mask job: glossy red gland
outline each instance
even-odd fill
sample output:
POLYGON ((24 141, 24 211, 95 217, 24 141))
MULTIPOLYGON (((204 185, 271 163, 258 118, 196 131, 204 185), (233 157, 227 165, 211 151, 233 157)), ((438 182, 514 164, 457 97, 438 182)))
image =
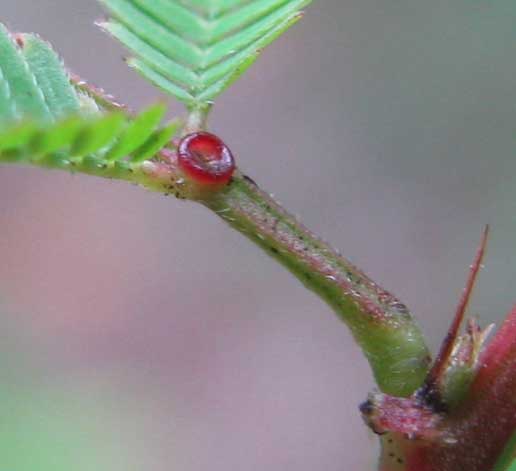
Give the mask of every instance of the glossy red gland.
POLYGON ((178 163, 181 169, 188 177, 197 182, 203 184, 221 184, 226 183, 230 180, 235 168, 235 164, 233 156, 230 150, 220 138, 208 132, 196 132, 186 136, 179 142, 178 151, 178 163))

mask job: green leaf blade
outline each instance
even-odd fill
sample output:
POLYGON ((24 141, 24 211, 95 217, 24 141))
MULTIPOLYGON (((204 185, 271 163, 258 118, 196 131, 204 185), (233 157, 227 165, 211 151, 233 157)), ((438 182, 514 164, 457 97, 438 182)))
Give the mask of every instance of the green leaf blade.
POLYGON ((216 81, 210 81, 210 86, 203 91, 197 98, 203 102, 211 102, 241 76, 258 58, 259 54, 257 53, 249 56, 245 56, 236 67, 231 68, 228 74, 216 81))
MULTIPOLYGON (((33 121, 18 123, 8 128, 0 129, 0 163, 13 163, 60 169, 126 180, 147 181, 144 176, 132 175, 142 162, 155 159, 159 151, 168 144, 181 126, 181 120, 174 120, 162 127, 158 126, 166 111, 164 105, 160 104, 151 107, 133 118, 118 112, 113 112, 102 115, 72 116, 54 123, 33 121)), ((149 180, 155 187, 160 185, 149 180)))
POLYGON ((80 99, 70 82, 68 74, 57 54, 52 49, 49 44, 32 34, 18 34, 14 37, 4 25, 0 24, 0 124, 10 126, 16 123, 31 120, 40 123, 49 123, 57 119, 80 111, 80 99))
POLYGON ((260 49, 266 46, 272 42, 285 31, 298 21, 302 17, 298 12, 291 17, 280 23, 266 34, 260 38, 260 40, 236 55, 212 67, 203 74, 203 81, 210 87, 200 95, 200 99, 205 100, 211 100, 227 88, 236 80, 258 59, 260 49), (214 94, 211 90, 217 87, 220 87, 218 92, 214 94))
POLYGON ((121 114, 113 113, 104 116, 96 121, 92 121, 90 125, 86 125, 78 135, 70 152, 72 156, 79 155, 89 155, 100 151, 113 142, 116 136, 121 130, 126 123, 125 117, 121 114))
POLYGON ((48 44, 32 34, 21 35, 23 45, 21 52, 28 64, 34 76, 36 82, 41 90, 46 104, 52 117, 56 119, 79 112, 80 103, 74 90, 70 85, 69 79, 57 55, 48 44))
POLYGON ((143 61, 135 58, 131 58, 126 62, 129 66, 137 71, 152 83, 167 93, 174 96, 179 100, 187 104, 192 104, 196 102, 195 97, 181 86, 171 80, 158 72, 143 61))
POLYGON ((149 138, 140 148, 133 152, 130 161, 134 163, 138 163, 148 159, 153 156, 169 142, 179 129, 181 122, 178 120, 174 120, 166 126, 149 137, 149 138))
POLYGON ((5 130, 1 136, 0 134, 0 153, 15 150, 19 151, 27 147, 32 139, 37 135, 38 129, 33 123, 24 123, 24 126, 19 126, 5 130))
POLYGON ((213 43, 219 41, 226 36, 235 32, 246 28, 254 22, 259 20, 272 12, 277 11, 280 5, 284 4, 293 3, 289 0, 259 0, 244 5, 240 8, 225 15, 217 20, 212 28, 210 41, 213 43))
POLYGON ((165 114, 167 108, 163 105, 156 105, 149 108, 136 117, 126 128, 118 138, 117 142, 107 153, 104 158, 109 161, 112 161, 127 156, 143 145, 148 139, 153 130, 158 126, 165 114))
POLYGON ((193 6, 195 8, 204 16, 208 19, 216 19, 221 16, 232 10, 237 8, 249 0, 180 0, 180 3, 193 6))
POLYGON ((308 5, 311 0, 101 0, 113 18, 101 26, 122 43, 135 55, 127 62, 147 79, 191 108, 202 108, 212 101, 240 76, 255 61, 262 49, 278 37, 300 18, 301 9, 308 5))
POLYGON ((38 86, 34 76, 31 72, 27 63, 20 53, 18 48, 11 35, 3 25, 0 25, 0 79, 3 83, 3 87, 7 92, 7 101, 5 104, 6 120, 21 119, 25 116, 30 116, 40 120, 49 121, 52 116, 44 98, 42 91, 38 86))
POLYGON ((173 31, 182 36, 187 40, 197 44, 203 41, 205 37, 210 35, 208 21, 201 16, 193 12, 188 8, 177 2, 171 2, 167 0, 155 0, 151 2, 144 0, 134 0, 135 4, 142 10, 146 12, 151 17, 160 19, 165 27, 171 31, 173 31))
POLYGON ((78 134, 81 130, 84 124, 82 120, 78 117, 73 117, 57 123, 55 126, 39 131, 30 144, 31 151, 34 156, 46 156, 67 149, 72 146, 78 134))
POLYGON ((172 77, 184 87, 188 87, 190 83, 194 83, 199 79, 193 71, 165 55, 143 39, 130 31, 130 30, 121 23, 112 22, 99 24, 101 27, 132 50, 138 50, 142 55, 142 61, 158 73, 164 76, 172 77))
MULTIPOLYGON (((234 34, 218 42, 209 48, 205 56, 203 64, 203 69, 209 67, 221 60, 237 53, 253 43, 258 42, 272 30, 274 30, 278 25, 282 24, 291 17, 293 13, 299 11, 298 5, 302 7, 307 4, 309 0, 297 0, 290 2, 266 16, 257 20, 234 34)), ((256 44, 254 51, 259 50, 261 47, 256 44)))
MULTIPOLYGON (((144 10, 136 6, 135 0, 99 0, 106 5, 116 20, 136 35, 142 40, 170 59, 189 66, 193 69, 202 58, 202 51, 198 50, 193 43, 191 43, 184 38, 170 30, 165 26, 162 19, 155 18, 145 13, 144 10)), ((137 50, 132 50, 139 56, 144 56, 137 50)), ((124 44, 130 49, 130 45, 124 44)), ((152 0, 146 0, 147 3, 152 0)))

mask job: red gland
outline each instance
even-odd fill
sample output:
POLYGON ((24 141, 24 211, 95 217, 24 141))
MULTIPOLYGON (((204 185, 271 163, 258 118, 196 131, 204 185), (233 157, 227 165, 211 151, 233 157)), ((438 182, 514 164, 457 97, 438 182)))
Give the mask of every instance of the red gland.
POLYGON ((230 150, 221 139, 211 133, 203 132, 196 132, 186 136, 179 142, 178 151, 178 163, 182 171, 193 180, 202 184, 225 184, 230 180, 235 169, 235 164, 233 156, 230 150))

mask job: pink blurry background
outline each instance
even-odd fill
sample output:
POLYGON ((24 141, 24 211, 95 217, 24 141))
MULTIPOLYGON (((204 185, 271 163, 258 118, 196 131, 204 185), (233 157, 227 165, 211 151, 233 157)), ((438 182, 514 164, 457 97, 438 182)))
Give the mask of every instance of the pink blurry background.
MULTIPOLYGON (((0 219, 1 379, 5 389, 0 412, 0 468, 14 470, 206 471, 226 470, 313 471, 369 470, 374 468, 375 441, 362 424, 356 408, 373 386, 367 366, 346 329, 325 305, 270 259, 202 207, 152 194, 126 184, 33 169, 4 167, 0 169, 0 219)), ((315 0, 304 20, 268 50, 246 76, 216 105, 212 125, 233 149, 242 168, 321 235, 411 306, 435 350, 453 312, 484 223, 492 224, 491 246, 470 311, 486 323, 500 320, 516 300, 516 192, 514 188, 516 107, 515 9, 512 1, 315 0)), ((34 31, 51 41, 73 71, 104 87, 137 109, 151 103, 161 95, 122 63, 123 49, 92 25, 104 13, 94 0, 1 0, 1 18, 13 31, 34 31)), ((181 106, 171 102, 171 114, 182 113, 181 106)))

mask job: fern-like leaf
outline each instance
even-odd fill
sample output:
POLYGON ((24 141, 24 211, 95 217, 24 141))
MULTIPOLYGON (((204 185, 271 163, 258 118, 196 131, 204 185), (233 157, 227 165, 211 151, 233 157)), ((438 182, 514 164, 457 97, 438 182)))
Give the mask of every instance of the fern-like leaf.
POLYGON ((100 25, 136 55, 128 60, 129 64, 156 85, 186 104, 190 108, 203 107, 213 100, 245 71, 256 59, 260 51, 300 18, 301 10, 312 0, 100 0, 112 15, 112 19, 100 25))
POLYGON ((164 105, 155 105, 132 119, 121 113, 109 113, 92 117, 78 115, 55 122, 24 122, 4 130, 0 134, 0 163, 12 162, 37 166, 57 168, 115 178, 134 180, 133 175, 139 168, 143 160, 149 159, 168 143, 179 128, 179 121, 174 121, 161 128, 157 127, 165 111, 164 105))
POLYGON ((181 124, 178 120, 171 122, 163 127, 159 127, 160 118, 165 114, 164 105, 155 105, 134 118, 130 118, 125 114, 118 112, 93 115, 77 115, 54 122, 32 121, 25 121, 0 130, 0 164, 30 165, 98 176, 106 178, 124 180, 144 186, 149 189, 167 194, 173 194, 179 198, 191 198, 192 190, 175 166, 169 162, 160 160, 160 150, 168 144, 180 128, 181 124))
POLYGON ((127 110, 121 109, 117 112, 109 111, 92 96, 88 88, 82 89, 77 83, 73 84, 63 64, 49 44, 32 34, 13 35, 0 23, 0 163, 14 163, 41 166, 128 180, 162 191, 171 191, 174 177, 172 168, 168 165, 165 178, 156 178, 155 174, 149 176, 149 168, 158 168, 157 162, 151 162, 163 147, 167 146, 180 127, 180 121, 175 121, 159 127, 167 109, 161 104, 150 107, 138 116, 131 117, 127 110))

